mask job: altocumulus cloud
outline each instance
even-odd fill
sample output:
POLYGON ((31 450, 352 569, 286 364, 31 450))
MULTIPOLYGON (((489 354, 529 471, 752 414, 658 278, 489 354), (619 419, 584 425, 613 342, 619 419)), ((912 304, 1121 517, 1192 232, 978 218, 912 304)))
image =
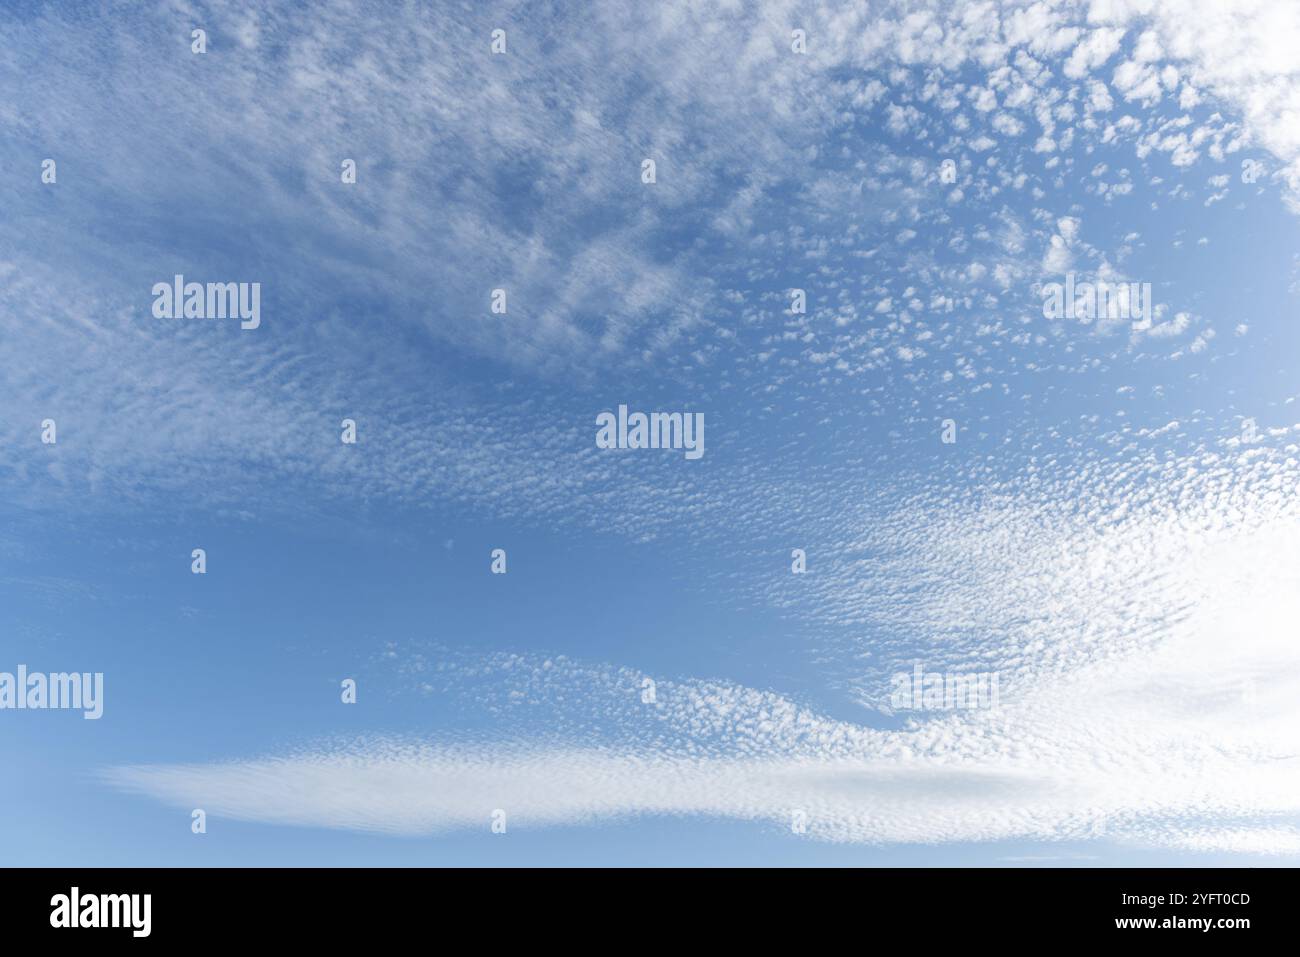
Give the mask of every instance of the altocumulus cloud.
POLYGON ((708 680, 660 681, 656 706, 642 711, 626 672, 524 659, 463 666, 502 676, 494 695, 544 710, 548 683, 567 682, 603 742, 565 731, 497 744, 378 736, 205 765, 115 767, 103 773, 112 786, 243 820, 414 834, 482 825, 497 806, 523 827, 659 814, 728 817, 784 826, 801 810, 813 838, 855 843, 1096 837, 1186 849, 1295 853, 1297 788, 1297 467, 1293 425, 1246 450, 1223 443, 1194 395, 1169 435, 1143 431, 1103 407, 1101 426, 1028 420, 1001 454, 932 470, 933 431, 917 412, 999 389, 1045 397, 1043 369, 1090 389, 1097 365, 1150 372, 1212 345, 1211 323, 1172 304, 1151 329, 1105 340, 1100 330, 1017 328, 1018 291, 1065 268, 1115 269, 1142 236, 1107 245, 1106 204, 1135 192, 1165 202, 1154 162, 1231 171, 1231 189, 1247 147, 1265 150, 1292 206, 1300 183, 1300 86, 1293 77, 1300 13, 1288 4, 1111 3, 728 4, 709 17, 690 5, 612 4, 554 24, 511 12, 510 57, 488 56, 489 13, 468 8, 440 23, 409 8, 385 31, 357 29, 365 8, 335 1, 296 15, 274 3, 210 6, 219 71, 190 57, 169 14, 69 21, 53 11, 19 25, 0 56, 0 77, 25 100, 0 102, 5 163, 18 169, 39 142, 97 162, 62 166, 59 218, 22 193, 11 207, 43 227, 0 260, 0 306, 23 321, 0 337, 0 436, 9 448, 53 406, 93 440, 15 456, 0 476, 37 511, 54 499, 146 506, 179 492, 274 508, 297 482, 327 495, 472 504, 503 518, 544 522, 590 503, 606 531, 633 539, 673 530, 715 543, 772 539, 810 548, 812 575, 699 574, 819 627, 817 662, 863 706, 862 721, 834 719, 777 693, 708 680), (580 450, 590 437, 500 397, 447 389, 425 356, 443 349, 582 384, 600 369, 644 368, 734 396, 734 432, 788 400, 830 437, 861 427, 845 408, 926 437, 925 456, 863 467, 860 443, 790 468, 770 455, 790 434, 747 453, 716 446, 733 471, 682 476, 580 450), (139 321, 149 285, 206 256, 219 276, 276 277, 257 342, 139 321), (890 676, 918 661, 938 670, 996 671, 1005 678, 996 712, 885 715, 890 676), (1051 191, 1077 150, 1110 150, 1093 168, 1095 207, 1081 214, 1051 191), (787 315, 786 290, 760 289, 752 276, 789 277, 791 260, 818 278, 809 315, 787 315), (367 455, 343 460, 330 410, 358 404, 367 455), (833 145, 859 113, 884 132, 836 167, 833 145), (510 287, 510 336, 483 321, 488 287, 510 287), (933 190, 930 163, 948 153, 961 160, 959 184, 933 190), (655 193, 628 188, 645 152, 661 164, 655 193), (359 159, 357 190, 339 189, 338 162, 348 152, 359 159), (201 250, 191 234, 231 235, 234 206, 241 240, 201 250), (808 56, 788 55, 790 23, 808 30, 808 56), (167 130, 196 135, 179 164, 167 130), (993 233, 952 218, 959 209, 997 224, 993 233), (791 228, 790 197, 809 215, 791 228), (101 243, 113 225, 132 242, 101 243))
MULTIPOLYGON (((1290 821, 1300 810, 1300 730, 1294 721, 1300 661, 1289 631, 1300 612, 1300 524, 1291 498, 1259 488, 1237 491, 1251 520, 1209 530, 1173 512, 1144 514, 1115 529, 1083 570, 1064 541, 1048 539, 1034 555, 1045 581, 1063 582, 1058 596, 993 575, 970 586, 989 590, 1008 621, 1028 619, 1047 601, 1046 630, 968 636, 954 654, 1007 675, 998 708, 984 711, 918 713, 895 729, 827 718, 780 695, 713 681, 660 681, 652 706, 634 697, 641 677, 629 671, 532 658, 450 660, 443 682, 466 681, 480 706, 509 703, 537 713, 557 699, 584 702, 585 714, 530 742, 430 741, 381 736, 279 755, 203 765, 117 767, 103 772, 111 785, 177 805, 253 821, 413 834, 484 825, 491 810, 502 807, 516 826, 575 824, 638 815, 700 815, 790 825, 796 812, 805 814, 808 835, 828 841, 867 843, 1096 839, 1191 850, 1294 854, 1298 837, 1290 821), (592 747, 590 728, 618 729, 592 747), (1139 620, 1141 607, 1166 612, 1159 620, 1139 620), (1102 572, 1114 564, 1131 589, 1102 572), (1090 610, 1102 624, 1088 631, 1090 610)), ((392 651, 390 685, 413 695, 424 679, 422 652, 392 651)), ((964 543, 972 558, 997 553, 1002 530, 993 525, 964 543)), ((897 615, 912 613, 921 628, 931 610, 904 602, 897 615)), ((922 639, 908 653, 936 661, 936 646, 922 639)), ((887 667, 879 676, 868 704, 885 696, 887 667)), ((913 557, 924 573, 924 539, 913 557)), ((907 667, 900 650, 890 664, 907 667)))

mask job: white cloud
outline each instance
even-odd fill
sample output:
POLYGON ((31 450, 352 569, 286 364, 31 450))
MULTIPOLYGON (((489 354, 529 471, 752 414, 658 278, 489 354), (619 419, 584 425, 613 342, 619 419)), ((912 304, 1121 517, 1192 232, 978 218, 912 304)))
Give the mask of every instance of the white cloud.
POLYGON ((1064 72, 1066 76, 1077 79, 1085 76, 1104 64, 1117 52, 1125 31, 1120 28, 1100 28, 1092 31, 1079 43, 1065 63, 1064 72))
POLYGON ((874 520, 841 546, 846 561, 820 552, 818 574, 801 583, 802 607, 845 619, 874 636, 869 668, 858 645, 849 649, 865 705, 881 708, 889 699, 891 674, 920 662, 933 671, 997 671, 1002 678, 998 709, 904 713, 904 727, 891 729, 827 717, 780 695, 718 682, 660 680, 654 706, 639 701, 640 673, 551 659, 458 660, 438 651, 433 673, 406 647, 391 653, 403 682, 470 681, 482 706, 523 708, 547 733, 529 745, 375 738, 277 756, 203 765, 119 767, 105 773, 114 786, 215 815, 263 822, 422 834, 454 827, 483 827, 498 806, 521 826, 592 822, 649 813, 727 817, 787 827, 794 809, 807 811, 809 834, 822 840, 865 843, 1092 839, 1102 819, 1105 840, 1195 850, 1295 853, 1295 839, 1278 818, 1300 814, 1300 656, 1291 635, 1300 610, 1300 508, 1287 492, 1296 465, 1248 451, 1229 459, 1201 454, 1167 468, 1154 443, 1175 439, 1179 424, 1146 433, 1151 462, 1094 486, 1089 473, 1040 477, 1041 505, 1025 494, 978 509, 935 499, 874 520), (584 745, 595 727, 607 732, 600 749, 584 745), (1225 494, 1234 502, 1231 521, 1217 504, 1225 494))

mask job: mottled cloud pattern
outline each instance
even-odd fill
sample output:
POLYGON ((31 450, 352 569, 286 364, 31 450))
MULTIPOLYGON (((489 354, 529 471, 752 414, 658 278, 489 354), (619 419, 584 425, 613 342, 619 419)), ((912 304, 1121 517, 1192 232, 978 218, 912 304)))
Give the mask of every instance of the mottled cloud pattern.
POLYGON ((1300 663, 1293 628, 1300 615, 1300 424, 1280 330, 1300 288, 1300 262, 1279 252, 1252 270, 1230 248, 1260 230, 1285 247, 1300 209, 1300 11, 1288 4, 1178 0, 1041 0, 1011 3, 613 3, 538 11, 535 4, 407 6, 174 3, 121 15, 7 14, 0 83, 23 94, 0 102, 0 164, 26 168, 56 149, 65 155, 56 192, 0 185, 10 225, 0 237, 0 448, 0 492, 28 518, 68 529, 89 517, 166 513, 178 501, 276 516, 327 514, 350 501, 442 509, 677 555, 692 588, 798 623, 822 698, 706 673, 649 676, 619 662, 549 656, 545 636, 521 635, 518 655, 471 648, 442 636, 392 637, 370 679, 414 708, 435 697, 511 718, 502 736, 377 731, 202 763, 115 762, 97 781, 177 807, 254 822, 421 835, 483 825, 487 808, 508 807, 513 826, 589 824, 663 814, 737 819, 787 829, 799 811, 811 838, 857 844, 1105 840, 1200 853, 1300 854, 1300 663), (629 399, 646 407, 706 410, 710 435, 703 459, 609 454, 592 446, 594 414, 629 399), (178 274, 264 282, 261 329, 151 319, 148 288, 178 274), (921 662, 944 672, 997 672, 998 708, 911 712, 891 704, 891 678, 921 662), (1058 321, 1043 316, 1041 287, 1072 273, 1095 281, 1152 283, 1151 316, 1058 321), (195 58, 182 40, 191 21, 208 25, 213 52, 195 58), (365 456, 339 446, 341 416, 363 422, 365 456), (61 423, 57 449, 32 446, 32 427, 49 415, 61 423), (504 24, 511 52, 493 57, 485 38, 504 24), (340 158, 356 158, 356 186, 339 188, 340 158), (509 290, 508 317, 489 313, 491 289, 509 290), (809 553, 808 574, 789 573, 793 547, 809 553), (791 28, 807 32, 807 54, 791 53, 791 28), (642 159, 656 161, 656 184, 640 183, 642 159))

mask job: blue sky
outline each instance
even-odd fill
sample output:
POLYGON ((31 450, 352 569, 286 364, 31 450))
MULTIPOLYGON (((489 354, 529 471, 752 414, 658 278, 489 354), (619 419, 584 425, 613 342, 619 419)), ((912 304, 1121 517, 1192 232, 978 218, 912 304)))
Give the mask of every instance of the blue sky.
POLYGON ((14 773, 0 797, 0 835, 11 864, 1294 864, 1300 858, 1297 621, 1300 587, 1296 382, 1300 188, 1300 12, 1286 3, 1062 2, 1031 3, 462 4, 109 4, 65 10, 5 5, 0 63, 0 670, 103 672, 105 713, 0 710, 0 748, 14 773), (704 414, 706 453, 596 447, 596 415, 618 408, 704 414), (151 288, 179 273, 196 282, 260 282, 261 321, 155 318, 151 288), (916 666, 944 675, 997 674, 997 708, 901 710, 890 704, 891 678, 916 666), (1151 284, 1147 317, 1046 318, 1043 285, 1078 280, 1151 284), (191 574, 192 549, 207 551, 207 573, 191 574))

